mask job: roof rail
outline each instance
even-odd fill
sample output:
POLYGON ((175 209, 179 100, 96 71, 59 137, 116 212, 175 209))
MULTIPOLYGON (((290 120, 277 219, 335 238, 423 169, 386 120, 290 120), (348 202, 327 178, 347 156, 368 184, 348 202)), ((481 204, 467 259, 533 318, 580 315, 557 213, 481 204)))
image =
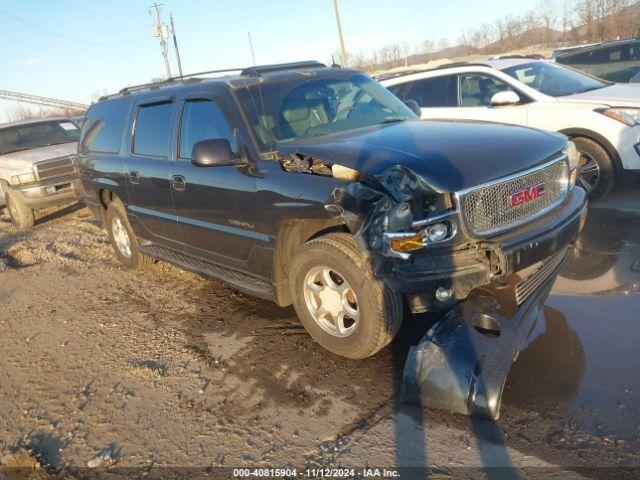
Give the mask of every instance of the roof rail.
POLYGON ((185 80, 197 81, 200 79, 194 78, 199 76, 219 73, 240 72, 240 76, 251 76, 255 77, 265 73, 307 68, 326 68, 326 65, 316 61, 303 61, 297 62, 241 68, 234 68, 204 71, 168 78, 164 80, 125 87, 116 93, 103 96, 98 99, 101 101, 125 95, 141 90, 159 88, 170 84, 177 81, 185 80))
POLYGON ((120 90, 117 94, 120 95, 124 95, 131 92, 147 88, 159 87, 163 85, 169 84, 179 80, 193 78, 202 75, 218 73, 224 73, 237 71, 241 71, 241 68, 234 68, 230 69, 224 69, 205 71, 188 74, 180 76, 171 77, 157 82, 152 82, 126 87, 120 90))
POLYGON ((263 74, 299 69, 320 68, 326 68, 326 65, 320 62, 314 61, 303 61, 299 62, 295 62, 278 64, 259 66, 249 67, 242 70, 240 74, 242 76, 259 76, 263 74))

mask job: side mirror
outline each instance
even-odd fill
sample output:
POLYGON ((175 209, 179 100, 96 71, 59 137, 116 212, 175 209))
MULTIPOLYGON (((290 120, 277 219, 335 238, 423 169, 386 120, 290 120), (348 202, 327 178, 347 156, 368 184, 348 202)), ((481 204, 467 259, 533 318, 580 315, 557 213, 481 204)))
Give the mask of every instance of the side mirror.
POLYGON ((193 148, 192 155, 192 163, 197 166, 205 167, 214 166, 219 166, 242 165, 245 163, 238 155, 232 152, 230 142, 226 139, 208 139, 196 143, 193 148))
POLYGON ((421 116, 421 109, 418 103, 413 99, 407 99, 404 103, 410 110, 420 118, 421 116))
POLYGON ((521 98, 517 93, 510 90, 505 90, 494 94, 491 99, 491 106, 498 106, 515 105, 521 103, 521 98))

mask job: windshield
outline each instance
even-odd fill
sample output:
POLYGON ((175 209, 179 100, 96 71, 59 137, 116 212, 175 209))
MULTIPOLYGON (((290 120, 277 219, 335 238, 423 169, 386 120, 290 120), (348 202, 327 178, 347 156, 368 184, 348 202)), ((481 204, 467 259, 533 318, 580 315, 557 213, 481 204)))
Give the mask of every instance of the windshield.
POLYGON ((597 89, 602 88, 610 84, 569 68, 546 62, 534 62, 503 69, 502 71, 525 84, 547 95, 556 97, 565 96, 597 89))
POLYGON ((258 140, 264 150, 274 150, 280 144, 312 137, 334 134, 368 126, 418 118, 399 99, 373 79, 361 73, 357 73, 336 78, 318 78, 301 77, 258 84, 241 89, 238 93, 242 106, 258 140))
POLYGON ((0 155, 9 153, 52 145, 74 142, 78 141, 79 133, 79 129, 74 123, 68 120, 59 120, 55 121, 46 121, 15 126, 4 128, 0 128, 0 155))

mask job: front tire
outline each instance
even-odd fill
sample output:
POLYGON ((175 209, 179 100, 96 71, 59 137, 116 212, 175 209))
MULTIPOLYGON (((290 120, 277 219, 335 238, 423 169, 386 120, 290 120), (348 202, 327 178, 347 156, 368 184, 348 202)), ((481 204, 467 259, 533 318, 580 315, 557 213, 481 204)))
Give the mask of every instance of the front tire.
POLYGON ((6 193, 5 198, 6 208, 9 214, 11 221, 17 230, 22 231, 30 230, 34 226, 35 220, 34 212, 23 204, 23 203, 18 196, 9 191, 6 193))
POLYGON ((292 262, 289 279, 295 309, 305 328, 317 343, 333 353, 350 358, 359 359, 372 356, 392 341, 401 326, 402 318, 402 305, 401 296, 393 291, 382 281, 375 278, 368 262, 362 255, 354 237, 345 233, 333 233, 310 241, 302 246, 292 262))
POLYGON ((113 248, 118 259, 125 267, 134 270, 144 269, 153 263, 153 259, 139 251, 139 244, 127 218, 124 206, 119 200, 115 200, 108 205, 106 215, 106 225, 113 248))
POLYGON ((572 139, 580 155, 580 160, 576 184, 582 187, 587 192, 589 200, 593 200, 597 198, 603 197, 610 193, 615 184, 615 169, 611 158, 604 148, 596 142, 590 139, 583 137, 576 137, 572 139))

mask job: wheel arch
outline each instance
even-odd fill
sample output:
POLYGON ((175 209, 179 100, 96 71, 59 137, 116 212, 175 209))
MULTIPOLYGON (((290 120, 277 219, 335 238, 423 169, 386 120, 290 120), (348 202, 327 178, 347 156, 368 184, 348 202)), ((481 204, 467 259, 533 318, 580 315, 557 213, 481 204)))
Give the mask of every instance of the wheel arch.
POLYGON ((558 131, 570 138, 583 137, 593 141, 600 145, 607 153, 612 160, 613 161, 616 177, 620 175, 621 171, 624 170, 621 159, 616 149, 605 137, 598 133, 591 130, 580 128, 569 128, 558 131))
POLYGON ((284 221, 278 229, 276 241, 274 260, 274 286, 276 303, 281 306, 287 306, 293 304, 288 285, 289 268, 296 253, 303 244, 315 238, 335 232, 343 232, 350 233, 346 225, 338 219, 319 219, 292 219, 284 221))

